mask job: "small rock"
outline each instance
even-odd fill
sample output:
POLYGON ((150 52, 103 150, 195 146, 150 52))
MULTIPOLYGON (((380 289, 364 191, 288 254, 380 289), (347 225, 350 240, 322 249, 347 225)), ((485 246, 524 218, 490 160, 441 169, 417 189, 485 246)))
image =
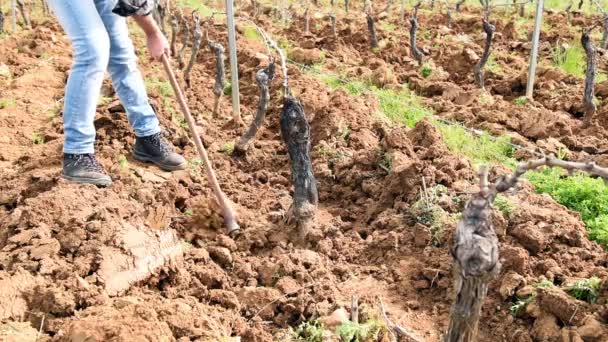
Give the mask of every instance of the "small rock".
POLYGON ((319 321, 326 327, 330 329, 334 328, 343 324, 349 320, 349 318, 348 314, 345 309, 341 308, 340 308, 336 310, 331 314, 327 316, 321 317, 319 321))
POLYGON ((414 228, 414 245, 417 247, 426 247, 430 242, 432 237, 430 231, 427 227, 423 225, 418 223, 414 228))
POLYGON ((209 299, 211 303, 216 303, 230 309, 235 309, 239 308, 240 304, 238 299, 235 293, 231 291, 218 289, 213 289, 209 291, 209 299))
POLYGON ((300 288, 297 283, 293 278, 289 277, 283 277, 277 281, 276 286, 283 294, 293 293, 295 292, 300 288))
POLYGON ((209 248, 209 254, 213 261, 220 265, 224 268, 231 268, 233 264, 233 259, 230 250, 224 247, 213 246, 209 248))
POLYGON ((412 286, 416 289, 426 289, 430 288, 430 283, 428 280, 424 279, 421 280, 413 281, 412 286))
POLYGON ((584 320, 583 325, 577 328, 578 334, 586 341, 598 341, 602 340, 602 336, 608 336, 608 327, 602 324, 598 321, 592 316, 587 316, 584 320))
POLYGON ((238 248, 236 243, 233 239, 226 235, 220 235, 217 240, 220 246, 224 247, 228 249, 232 252, 236 251, 238 248))
POLYGON ((512 271, 508 271, 503 277, 502 283, 499 291, 504 301, 505 300, 514 295, 516 290, 521 286, 519 285, 525 284, 525 280, 524 277, 517 273, 512 271))

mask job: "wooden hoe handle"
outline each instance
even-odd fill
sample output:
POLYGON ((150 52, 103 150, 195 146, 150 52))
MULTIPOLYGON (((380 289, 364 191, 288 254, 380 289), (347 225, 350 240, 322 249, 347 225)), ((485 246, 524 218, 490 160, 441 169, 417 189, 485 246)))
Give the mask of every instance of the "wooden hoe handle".
POLYGON ((223 213, 224 222, 228 230, 228 233, 232 235, 238 232, 240 228, 237 222, 235 213, 229 201, 221 190, 205 149, 198 134, 195 129, 194 122, 184 96, 177 82, 176 78, 166 54, 164 54, 161 58, 165 70, 175 94, 181 110, 186 121, 195 144, 196 148, 205 168, 209 181, 211 187, 222 209, 223 213))

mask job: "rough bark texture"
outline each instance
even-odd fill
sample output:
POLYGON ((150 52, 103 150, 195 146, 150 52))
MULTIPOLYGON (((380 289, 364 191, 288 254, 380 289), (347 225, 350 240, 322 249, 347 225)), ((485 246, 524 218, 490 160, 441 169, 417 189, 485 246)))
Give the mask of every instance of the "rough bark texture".
POLYGON ((213 41, 208 41, 208 46, 211 51, 215 54, 216 62, 216 68, 215 81, 213 91, 215 98, 213 113, 214 115, 218 115, 220 102, 224 91, 225 83, 225 51, 224 47, 220 44, 213 41))
POLYGON ((597 66, 596 49, 589 36, 589 32, 585 30, 581 37, 581 43, 585 51, 587 59, 583 103, 584 105, 586 118, 591 118, 596 110, 596 106, 593 102, 595 93, 594 90, 594 84, 597 66))
POLYGON ((180 50, 177 55, 177 59, 179 68, 182 69, 185 67, 184 60, 185 51, 188 46, 188 43, 190 39, 190 30, 188 22, 184 17, 182 21, 183 27, 181 30, 184 34, 183 35, 183 44, 180 50))
POLYGON ((608 44, 608 13, 605 13, 603 17, 602 23, 603 29, 603 33, 600 47, 605 50, 608 44))
POLYGON ((25 26, 29 28, 30 26, 31 28, 31 22, 28 14, 24 4, 22 0, 17 0, 16 3, 23 20, 25 26))
POLYGON ((287 147, 291 164, 292 178, 294 189, 292 210, 298 229, 300 239, 305 240, 309 228, 312 223, 318 202, 318 194, 310 157, 310 129, 303 108, 296 98, 287 95, 284 99, 280 120, 281 132, 283 140, 287 147))
POLYGON ((272 60, 268 67, 260 70, 256 74, 256 82, 259 90, 260 96, 255 117, 245 134, 240 138, 238 143, 235 146, 235 151, 241 153, 245 153, 248 149, 251 141, 255 136, 262 125, 265 119, 270 99, 269 84, 275 77, 275 64, 272 60))
POLYGON ((177 56, 176 44, 177 36, 177 35, 179 31, 179 19, 177 15, 173 15, 171 19, 171 36, 170 45, 171 55, 173 56, 177 56))
POLYGON ((455 5, 455 10, 456 12, 460 12, 462 4, 463 5, 465 1, 466 0, 459 0, 455 5))
POLYGON ((455 300, 452 308, 449 327, 444 342, 472 342, 477 340, 477 330, 482 307, 488 288, 488 284, 496 275, 500 269, 498 240, 491 219, 492 209, 491 205, 497 193, 487 188, 487 171, 484 167, 480 173, 481 190, 471 198, 465 207, 462 218, 459 222, 454 237, 454 244, 451 251, 454 259, 455 287, 455 300))
POLYGON ((484 49, 482 56, 479 62, 475 65, 474 70, 474 74, 476 83, 480 88, 484 88, 484 69, 485 65, 489 59, 492 41, 495 30, 495 26, 490 24, 486 19, 483 19, 483 28, 486 34, 486 37, 484 49))
POLYGON ((193 67, 197 60, 198 54, 201 44, 203 36, 200 25, 200 20, 198 16, 194 16, 194 27, 193 34, 192 51, 191 55, 190 60, 184 74, 184 77, 187 87, 190 87, 190 75, 193 67))
POLYGON ((337 37, 336 21, 336 17, 333 13, 328 15, 330 21, 332 33, 333 37, 337 37))
POLYGON ((368 13, 366 16, 368 29, 370 37, 370 44, 371 48, 377 48, 378 46, 378 42, 376 32, 375 23, 373 17, 368 13))
POLYGON ((419 65, 422 65, 424 54, 417 48, 416 41, 416 34, 418 26, 417 17, 417 11, 420 5, 416 5, 414 11, 414 15, 410 19, 410 51, 413 58, 417 61, 419 65))

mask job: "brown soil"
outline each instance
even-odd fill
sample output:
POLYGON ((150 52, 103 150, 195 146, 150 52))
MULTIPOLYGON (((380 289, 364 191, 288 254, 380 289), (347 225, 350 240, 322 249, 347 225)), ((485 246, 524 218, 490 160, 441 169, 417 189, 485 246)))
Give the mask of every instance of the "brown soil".
MULTIPOLYGON (((287 340, 287 328, 349 306, 352 295, 359 295, 363 311, 378 316, 378 297, 383 299, 390 318, 427 341, 438 341, 447 327, 453 282, 449 249, 454 222, 445 223, 443 237, 435 240, 427 226, 417 222, 415 208, 424 176, 427 186, 444 185, 447 189, 436 201, 447 213, 458 214, 477 182, 470 160, 450 153, 436 129, 424 120, 414 128, 390 127, 373 115, 379 104, 368 95, 354 98, 341 90, 331 91, 321 82, 290 66, 290 86, 303 104, 311 126, 313 164, 318 185, 320 205, 307 247, 292 239, 294 228, 285 221, 291 203, 290 166, 279 132, 280 80, 273 81, 268 119, 246 157, 233 157, 220 152, 225 144, 238 138, 243 130, 230 122, 230 103, 226 99, 221 117, 212 117, 214 60, 205 50, 194 69, 188 99, 221 185, 239 212, 243 233, 235 240, 223 233, 222 221, 205 176, 194 163, 189 170, 169 174, 131 159, 129 151, 134 139, 122 109, 113 102, 100 104, 96 119, 98 156, 115 181, 108 189, 68 183, 60 178, 62 133, 61 115, 52 115, 61 104, 64 83, 70 65, 69 44, 54 20, 35 20, 34 29, 4 38, 0 47, 0 67, 7 66, 11 77, 0 76, 0 98, 12 98, 16 103, 0 110, 0 319, 0 339, 33 340, 41 328, 40 341, 216 341, 223 337, 239 336, 245 341, 287 340), (41 134, 45 143, 34 144, 33 134, 41 134), (381 167, 384 159, 390 158, 391 170, 381 167)), ((519 192, 509 197, 517 205, 508 217, 496 209, 494 220, 501 243, 502 272, 490 287, 480 327, 480 341, 606 341, 608 313, 608 254, 589 239, 579 216, 524 184, 519 192), (516 295, 531 291, 531 285, 546 278, 558 285, 589 276, 601 277, 604 286, 596 305, 575 300, 558 288, 542 290, 518 319, 509 314, 516 295)), ((471 76, 457 73, 465 52, 448 42, 432 54, 434 62, 449 75, 431 82, 418 76, 401 34, 379 31, 381 37, 400 40, 376 56, 369 51, 361 17, 340 28, 340 41, 331 41, 329 28, 308 38, 294 28, 282 32, 303 49, 327 48, 327 65, 352 65, 365 75, 373 61, 396 76, 395 81, 385 72, 376 72, 376 78, 387 86, 404 80, 427 95, 439 114, 477 126, 521 136, 521 141, 545 147, 564 144, 574 151, 600 157, 605 141, 605 121, 585 130, 580 128, 579 120, 551 106, 548 92, 522 111, 512 101, 522 90, 499 93, 500 86, 519 80, 524 59, 511 62, 503 79, 487 73, 494 104, 479 105, 471 76)), ((249 123, 258 103, 255 73, 264 61, 264 47, 239 35, 239 57, 244 120, 249 123)), ((167 136, 190 161, 197 157, 187 132, 172 117, 176 103, 151 88, 151 96, 167 136)), ((454 29, 475 31, 480 24, 474 16, 456 19, 454 29)), ((158 64, 140 63, 144 76, 163 80, 162 68, 158 64)), ((210 39, 226 42, 225 27, 217 23, 210 28, 210 39)), ((539 83, 558 79, 562 88, 564 76, 540 72, 539 83)), ((513 41, 501 36, 496 49, 505 49, 513 41)), ((580 94, 577 83, 563 91, 567 94, 580 94)), ((103 94, 116 100, 108 81, 103 94)), ((470 47, 479 55, 481 35, 470 47)), ((438 19, 420 17, 423 28, 438 19)))

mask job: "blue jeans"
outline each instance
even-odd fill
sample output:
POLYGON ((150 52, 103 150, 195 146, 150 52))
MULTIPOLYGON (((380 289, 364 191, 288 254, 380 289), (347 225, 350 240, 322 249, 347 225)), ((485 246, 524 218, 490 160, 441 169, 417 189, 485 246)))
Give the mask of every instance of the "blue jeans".
POLYGON ((94 153, 95 132, 94 119, 101 86, 106 70, 109 71, 113 85, 127 113, 127 117, 136 135, 140 137, 154 134, 160 132, 159 122, 149 102, 144 82, 137 66, 137 60, 132 42, 129 37, 126 19, 112 13, 116 0, 50 0, 49 4, 73 44, 73 64, 66 87, 63 116, 65 140, 63 152, 76 154, 94 153))

